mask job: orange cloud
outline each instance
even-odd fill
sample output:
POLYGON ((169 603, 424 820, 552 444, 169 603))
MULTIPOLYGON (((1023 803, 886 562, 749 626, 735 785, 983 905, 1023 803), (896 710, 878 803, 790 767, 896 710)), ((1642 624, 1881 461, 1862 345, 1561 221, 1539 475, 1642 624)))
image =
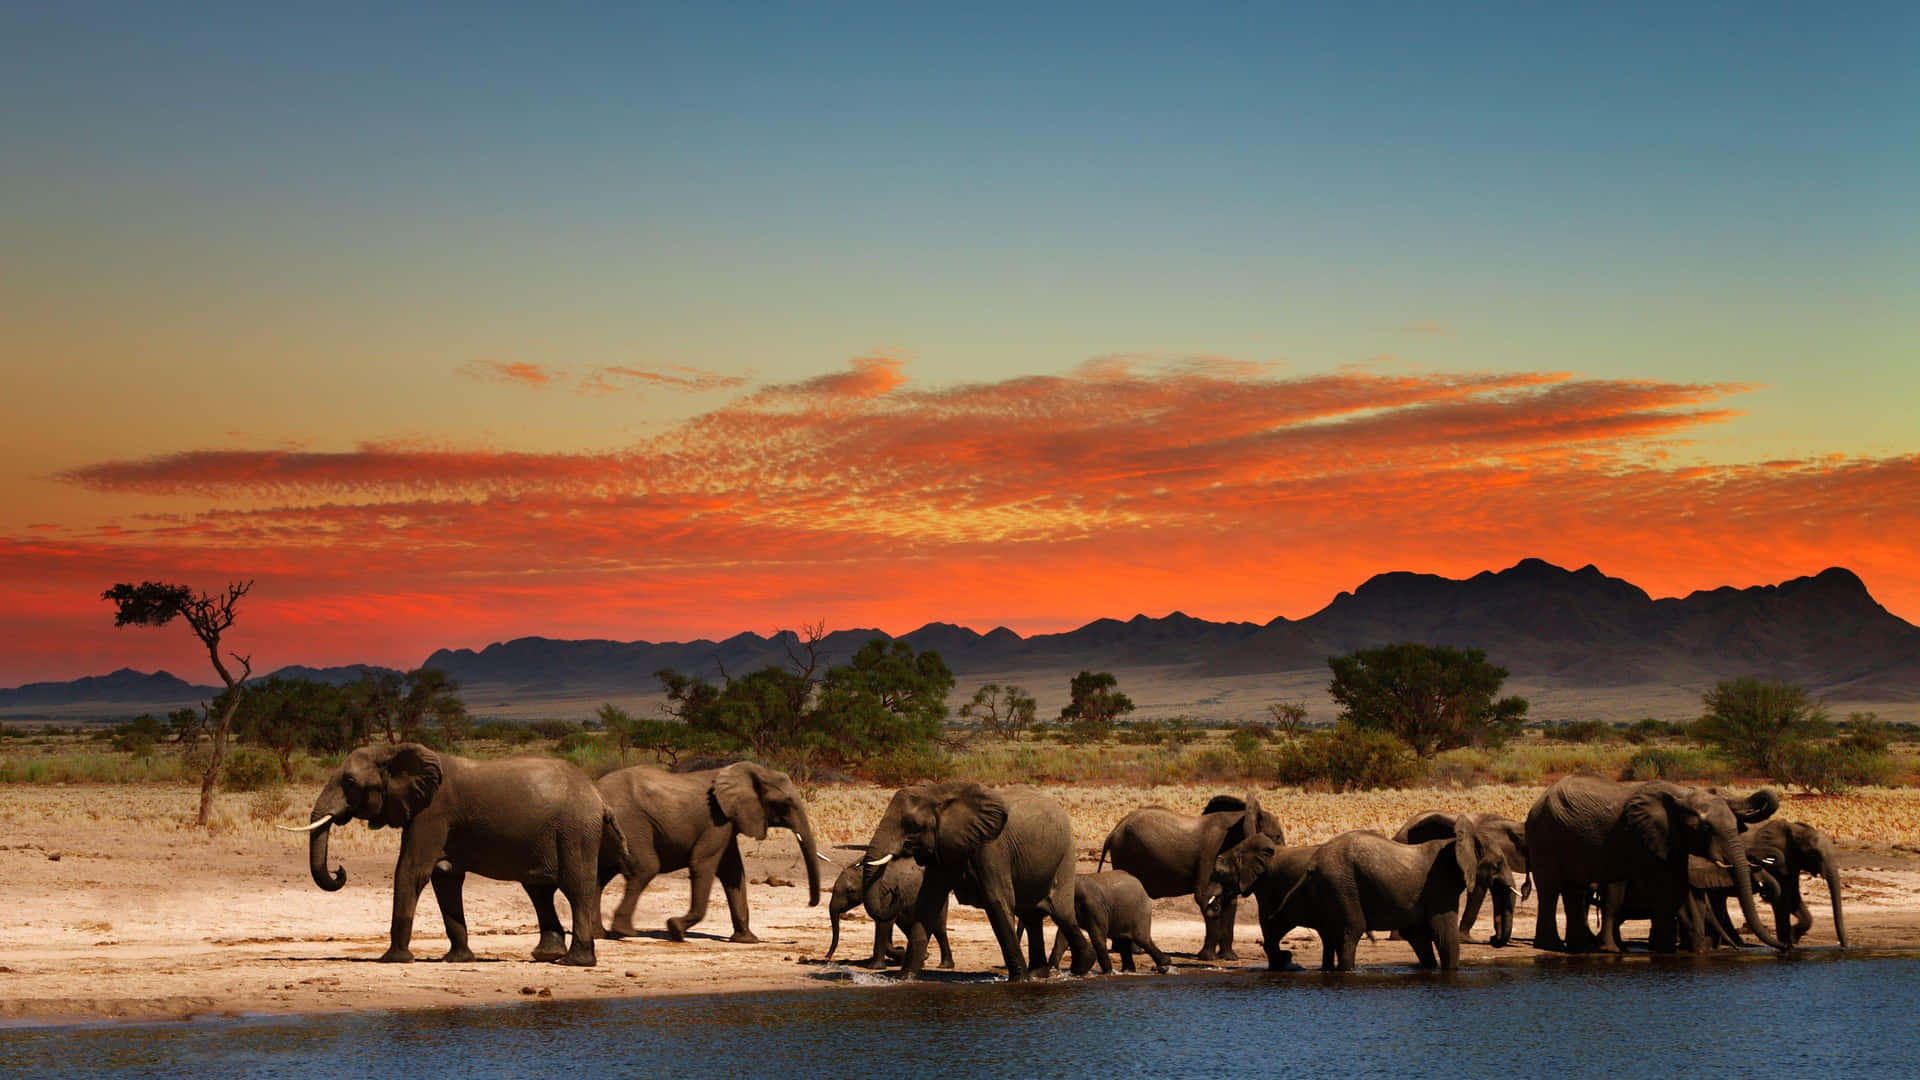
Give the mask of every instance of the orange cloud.
POLYGON ((664 368, 648 369, 620 366, 603 367, 587 375, 579 385, 579 393, 597 396, 617 392, 623 389, 663 389, 688 392, 707 392, 737 388, 747 381, 744 376, 717 374, 683 366, 671 365, 664 368))
POLYGON ((525 362, 478 361, 464 365, 458 370, 459 374, 474 378, 536 388, 545 388, 554 382, 558 376, 556 370, 539 365, 525 362))
POLYGON ((341 453, 191 450, 146 461, 96 463, 63 478, 105 496, 172 496, 183 505, 167 517, 124 517, 98 535, 37 532, 0 542, 0 574, 31 585, 0 619, 0 631, 27 648, 0 663, 0 677, 64 677, 179 644, 112 632, 97 593, 113 581, 151 576, 213 584, 235 575, 260 578, 245 631, 276 663, 369 660, 412 664, 432 648, 533 634, 658 639, 731 633, 818 620, 904 631, 934 618, 1039 631, 1137 611, 1257 620, 1307 614, 1373 572, 1397 568, 1462 575, 1536 555, 1571 566, 1593 562, 1662 596, 1725 584, 1753 585, 1847 564, 1897 613, 1920 614, 1920 456, 1672 466, 1665 451, 1728 416, 1742 386, 1582 379, 1555 373, 1392 373, 1352 370, 1290 378, 1215 357, 1160 363, 1112 357, 1069 373, 939 388, 913 387, 900 360, 872 356, 829 376, 756 390, 638 445, 586 455, 372 445, 341 453))

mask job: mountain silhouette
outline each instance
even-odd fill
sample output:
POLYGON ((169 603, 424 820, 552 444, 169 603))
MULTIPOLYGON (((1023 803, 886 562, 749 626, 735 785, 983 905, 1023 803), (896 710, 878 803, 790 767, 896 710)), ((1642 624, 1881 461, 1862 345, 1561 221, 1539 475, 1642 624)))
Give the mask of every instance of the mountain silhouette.
MULTIPOLYGON (((1862 701, 1920 701, 1920 629, 1880 607, 1857 576, 1842 567, 1768 586, 1708 590, 1657 601, 1640 588, 1589 565, 1570 571, 1535 558, 1459 580, 1403 571, 1378 574, 1304 619, 1215 623, 1176 611, 1163 617, 1101 618, 1069 632, 1023 636, 1001 626, 986 633, 947 623, 932 623, 900 636, 918 649, 934 649, 961 678, 1007 672, 1154 667, 1197 679, 1325 670, 1326 657, 1399 641, 1482 649, 1517 680, 1565 689, 1648 686, 1706 689, 1719 679, 1745 675, 1796 682, 1817 693, 1862 701)), ((420 665, 443 669, 473 695, 505 699, 569 695, 654 693, 662 667, 715 679, 805 656, 799 636, 787 630, 768 637, 748 632, 720 640, 663 643, 521 638, 478 649, 441 649, 420 665)), ((0 708, 122 701, 199 700, 215 692, 162 672, 150 676, 124 669, 109 675, 0 691, 0 708)), ((891 636, 872 628, 829 633, 816 645, 817 670, 845 662, 868 640, 891 636)), ((344 681, 367 669, 356 665, 323 671, 330 681, 344 681)), ((278 674, 320 675, 316 669, 289 667, 278 674)))

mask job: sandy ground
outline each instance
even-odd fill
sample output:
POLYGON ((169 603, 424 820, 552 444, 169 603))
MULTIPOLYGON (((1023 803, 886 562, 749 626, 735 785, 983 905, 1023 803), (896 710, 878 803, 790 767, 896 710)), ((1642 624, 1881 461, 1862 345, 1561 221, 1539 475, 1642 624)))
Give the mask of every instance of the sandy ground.
MULTIPOLYGON (((304 838, 271 830, 271 821, 304 821, 304 801, 227 795, 212 834, 188 824, 194 795, 185 789, 0 787, 0 906, 12 914, 0 924, 0 1020, 140 1020, 348 1009, 433 1007, 552 998, 682 994, 832 986, 875 977, 821 961, 830 939, 823 894, 836 871, 824 865, 822 907, 809 909, 797 845, 783 832, 761 842, 743 841, 758 945, 729 944, 730 923, 718 889, 705 922, 682 944, 657 935, 599 943, 599 966, 578 970, 529 960, 537 935, 531 907, 518 885, 468 878, 465 901, 477 963, 443 964, 431 960, 447 947, 430 892, 421 899, 413 949, 422 960, 405 966, 375 963, 386 945, 396 833, 335 829, 335 861, 349 871, 345 890, 324 894, 307 877, 304 838)), ((1920 793, 1886 793, 1884 799, 1789 803, 1783 815, 1824 825, 1847 845, 1847 918, 1857 947, 1920 948, 1920 859, 1910 850, 1920 838, 1920 793)), ((1535 790, 1492 788, 1469 792, 1409 792, 1362 796, 1262 795, 1298 841, 1321 840, 1346 827, 1386 827, 1427 806, 1523 812, 1535 790)), ((1106 828, 1126 809, 1154 801, 1196 811, 1209 792, 1203 789, 1073 789, 1052 791, 1069 808, 1089 871, 1106 828)), ((878 789, 829 789, 812 800, 823 846, 842 864, 856 855, 830 846, 863 842, 889 793, 878 789)), ((1203 929, 1190 899, 1172 898, 1156 904, 1155 936, 1183 968, 1193 968, 1203 929)), ((982 913, 956 907, 951 921, 959 973, 993 975, 1000 957, 982 913)), ((657 928, 688 903, 686 874, 660 877, 639 904, 638 925, 657 928)), ((862 959, 871 945, 872 924, 857 913, 843 925, 840 959, 862 959)), ((1411 963, 1411 949, 1383 936, 1360 953, 1362 965, 1411 963)), ((1834 943, 1823 886, 1807 880, 1817 925, 1805 945, 1834 943)), ((1261 963, 1249 901, 1238 938, 1243 967, 1261 963)), ((1496 950, 1475 943, 1464 949, 1464 964, 1535 955, 1527 947, 1496 950)), ((1285 943, 1310 965, 1319 957, 1313 933, 1297 930, 1285 943)), ((1531 903, 1523 905, 1517 936, 1531 936, 1531 903)))

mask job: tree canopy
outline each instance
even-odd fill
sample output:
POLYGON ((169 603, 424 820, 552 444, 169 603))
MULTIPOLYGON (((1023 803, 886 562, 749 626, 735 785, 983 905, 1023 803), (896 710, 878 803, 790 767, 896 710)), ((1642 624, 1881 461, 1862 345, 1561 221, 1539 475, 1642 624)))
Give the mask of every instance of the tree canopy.
POLYGON ((1519 696, 1495 697, 1509 672, 1488 662, 1483 650, 1446 648, 1405 642, 1328 658, 1333 675, 1328 692, 1342 709, 1339 719, 1360 729, 1387 731, 1403 739, 1423 758, 1460 746, 1498 746, 1519 732, 1529 705, 1519 696))

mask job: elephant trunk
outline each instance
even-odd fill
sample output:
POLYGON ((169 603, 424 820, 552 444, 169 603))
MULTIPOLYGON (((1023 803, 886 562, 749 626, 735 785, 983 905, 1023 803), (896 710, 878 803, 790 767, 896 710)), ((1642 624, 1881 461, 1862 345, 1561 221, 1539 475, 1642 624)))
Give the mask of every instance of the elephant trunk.
POLYGON ((1843 949, 1850 947, 1844 922, 1841 884, 1836 852, 1823 836, 1817 848, 1823 868, 1823 878, 1829 891, 1835 930, 1840 945, 1843 949))
POLYGON ((1716 827, 1726 858, 1742 913, 1750 929, 1769 947, 1780 949, 1785 947, 1759 916, 1754 895, 1754 889, 1745 849, 1736 829, 1730 825, 1724 828, 1716 827))
POLYGON ((841 910, 837 900, 830 904, 830 913, 831 935, 829 948, 825 956, 825 960, 831 960, 836 952, 840 936, 841 910))
POLYGON ((346 875, 344 867, 328 872, 329 837, 331 825, 350 820, 350 812, 339 783, 336 779, 329 782, 317 799, 310 816, 310 823, 326 822, 313 828, 309 835, 309 849, 310 873, 316 885, 327 892, 337 891, 344 886, 346 875))
POLYGON ((792 828, 798 838, 803 861, 807 869, 809 893, 809 906, 817 906, 820 898, 820 858, 817 852, 814 835, 804 808, 796 805, 792 819, 792 828))

